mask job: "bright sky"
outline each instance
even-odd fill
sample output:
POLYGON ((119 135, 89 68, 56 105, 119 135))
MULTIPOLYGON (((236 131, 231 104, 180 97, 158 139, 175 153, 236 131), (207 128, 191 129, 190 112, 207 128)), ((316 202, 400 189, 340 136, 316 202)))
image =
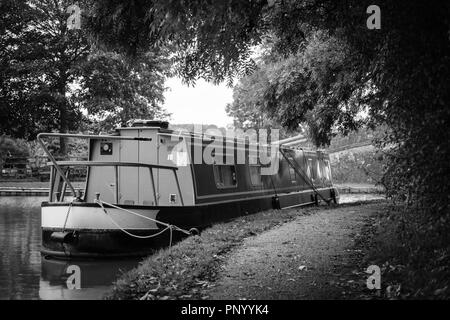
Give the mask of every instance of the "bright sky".
POLYGON ((164 106, 169 113, 172 113, 170 123, 177 124, 196 123, 194 124, 214 124, 220 127, 224 127, 229 124, 232 124, 232 118, 228 117, 225 111, 225 106, 232 101, 232 89, 227 87, 225 83, 216 86, 203 80, 199 80, 194 87, 189 87, 182 83, 181 79, 175 78, 171 78, 166 81, 166 86, 170 88, 165 92, 165 102, 164 106))

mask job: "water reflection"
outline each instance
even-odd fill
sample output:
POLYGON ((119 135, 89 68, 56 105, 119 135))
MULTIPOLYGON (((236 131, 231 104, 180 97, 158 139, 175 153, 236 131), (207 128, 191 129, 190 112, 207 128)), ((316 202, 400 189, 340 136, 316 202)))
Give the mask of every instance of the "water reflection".
POLYGON ((138 259, 123 260, 87 261, 79 261, 49 260, 41 257, 40 251, 41 247, 41 227, 40 206, 41 202, 46 200, 46 197, 0 197, 0 299, 101 299, 109 289, 112 283, 120 273, 129 270, 138 264, 138 259), (79 266, 80 270, 81 289, 68 290, 67 279, 71 275, 67 273, 67 268, 71 265, 79 266))
POLYGON ((40 203, 46 198, 38 197, 0 197, 0 299, 38 299, 40 272, 40 246, 41 242, 40 215, 40 203))
POLYGON ((341 194, 340 197, 340 204, 350 203, 360 201, 364 201, 381 200, 386 198, 383 194, 341 194))
POLYGON ((122 273, 132 269, 137 265, 140 259, 112 260, 92 260, 88 261, 82 260, 69 260, 48 259, 43 257, 41 265, 42 269, 39 287, 39 297, 42 299, 99 299, 103 297, 104 293, 108 291, 112 282, 122 273), (75 277, 79 274, 79 278, 75 277))

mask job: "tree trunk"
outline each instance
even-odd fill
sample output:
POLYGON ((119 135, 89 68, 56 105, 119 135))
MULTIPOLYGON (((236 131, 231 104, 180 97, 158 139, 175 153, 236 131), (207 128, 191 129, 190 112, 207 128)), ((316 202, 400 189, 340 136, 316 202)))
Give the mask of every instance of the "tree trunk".
MULTIPOLYGON (((66 103, 66 101, 62 102, 59 109, 60 113, 60 128, 59 132, 62 133, 67 133, 68 131, 68 118, 67 120, 68 115, 66 103)), ((67 155, 67 151, 66 138, 62 137, 59 138, 60 142, 60 152, 61 156, 65 156, 67 155)))
MULTIPOLYGON (((68 102, 66 96, 66 83, 67 81, 66 70, 60 70, 61 78, 58 87, 58 94, 59 116, 59 120, 60 124, 59 133, 67 133, 69 128, 68 117, 69 112, 68 111, 68 102)), ((67 139, 60 136, 59 142, 60 140, 60 155, 64 157, 67 155, 67 139)))

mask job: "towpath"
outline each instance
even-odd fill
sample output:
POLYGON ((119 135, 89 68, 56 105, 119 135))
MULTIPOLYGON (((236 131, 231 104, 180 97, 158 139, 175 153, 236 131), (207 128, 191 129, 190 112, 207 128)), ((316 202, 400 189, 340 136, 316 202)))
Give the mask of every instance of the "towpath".
POLYGON ((209 299, 328 299, 352 298, 360 291, 363 295, 368 293, 365 287, 367 276, 362 269, 359 253, 360 251, 355 244, 364 227, 372 223, 377 212, 384 209, 384 203, 373 203, 360 206, 345 206, 327 210, 323 210, 311 215, 300 216, 295 220, 256 236, 246 239, 242 246, 230 253, 218 276, 214 286, 207 291, 209 299))

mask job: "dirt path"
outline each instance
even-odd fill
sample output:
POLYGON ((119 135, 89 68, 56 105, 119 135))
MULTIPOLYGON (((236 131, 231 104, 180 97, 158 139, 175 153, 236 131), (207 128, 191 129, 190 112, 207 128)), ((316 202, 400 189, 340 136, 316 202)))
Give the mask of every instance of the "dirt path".
POLYGON ((382 205, 375 203, 361 206, 347 206, 323 211, 307 216, 301 216, 293 221, 254 237, 248 238, 241 247, 229 254, 227 261, 219 275, 215 285, 207 293, 211 299, 332 299, 345 297, 346 293, 339 282, 354 282, 349 278, 357 276, 361 284, 368 277, 359 270, 355 257, 355 238, 359 236, 362 228, 378 210, 382 210, 382 205))

